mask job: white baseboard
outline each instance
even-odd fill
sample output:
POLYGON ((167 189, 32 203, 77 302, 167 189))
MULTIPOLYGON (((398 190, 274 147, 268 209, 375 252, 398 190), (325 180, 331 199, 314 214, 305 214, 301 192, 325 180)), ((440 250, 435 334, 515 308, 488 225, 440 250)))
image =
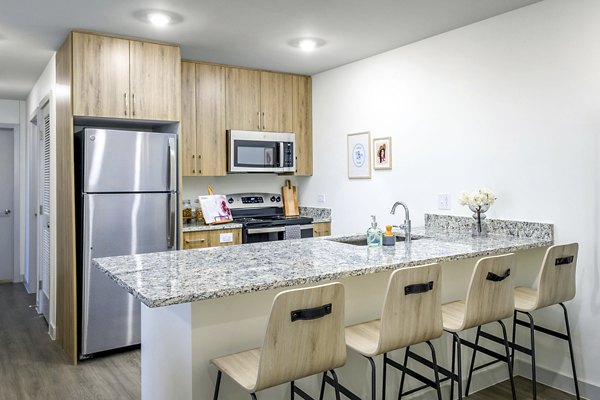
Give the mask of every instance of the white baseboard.
MULTIPOLYGON (((567 376, 538 366, 536 369, 536 375, 537 381, 543 384, 574 395, 575 390, 572 376, 567 376)), ((579 379, 580 396, 585 399, 600 399, 600 387, 583 381, 579 379)), ((531 363, 521 360, 516 360, 516 365, 515 367, 517 374, 531 380, 531 363)))
POLYGON ((49 325, 49 329, 48 333, 50 337, 52 340, 56 340, 56 329, 54 325, 50 324, 49 325))

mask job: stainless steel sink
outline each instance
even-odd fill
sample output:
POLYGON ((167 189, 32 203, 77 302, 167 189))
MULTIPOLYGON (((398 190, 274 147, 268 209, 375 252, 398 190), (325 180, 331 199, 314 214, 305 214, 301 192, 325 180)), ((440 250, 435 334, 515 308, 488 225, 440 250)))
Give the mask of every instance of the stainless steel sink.
MULTIPOLYGON (((334 239, 326 239, 335 242, 342 243, 357 246, 367 246, 367 241, 366 236, 361 236, 363 237, 344 238, 334 239)), ((406 239, 402 236, 396 236, 396 242, 404 242, 405 240, 406 239)), ((417 240, 421 238, 421 237, 412 235, 411 241, 412 240, 417 240)))

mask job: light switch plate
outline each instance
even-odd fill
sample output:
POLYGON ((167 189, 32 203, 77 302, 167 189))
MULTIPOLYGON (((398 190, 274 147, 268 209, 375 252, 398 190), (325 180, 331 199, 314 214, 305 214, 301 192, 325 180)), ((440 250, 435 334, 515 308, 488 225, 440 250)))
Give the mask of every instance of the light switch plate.
POLYGON ((229 232, 231 233, 221 233, 220 236, 220 243, 232 243, 233 241, 233 233, 229 232))
POLYGON ((438 195, 438 209, 441 210, 450 210, 451 208, 451 201, 450 194, 446 193, 441 193, 439 194, 438 195))

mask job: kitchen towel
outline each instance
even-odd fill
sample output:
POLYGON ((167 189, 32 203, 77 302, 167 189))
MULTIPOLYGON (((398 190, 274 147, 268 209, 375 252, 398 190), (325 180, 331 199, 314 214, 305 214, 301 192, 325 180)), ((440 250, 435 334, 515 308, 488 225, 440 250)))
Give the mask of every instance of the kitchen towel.
POLYGON ((285 226, 284 239, 285 240, 297 239, 301 239, 301 229, 300 225, 288 225, 290 226, 285 226))

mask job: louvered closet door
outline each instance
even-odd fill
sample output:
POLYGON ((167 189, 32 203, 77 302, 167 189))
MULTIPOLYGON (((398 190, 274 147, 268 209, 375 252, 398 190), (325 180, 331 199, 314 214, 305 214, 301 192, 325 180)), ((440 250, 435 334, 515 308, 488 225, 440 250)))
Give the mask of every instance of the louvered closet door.
POLYGON ((50 150, 51 124, 49 110, 49 101, 45 105, 40 108, 39 122, 40 150, 39 154, 40 158, 39 167, 40 165, 39 177, 40 181, 39 196, 40 214, 38 230, 40 236, 38 239, 38 252, 39 256, 38 265, 38 276, 40 280, 38 294, 38 309, 49 322, 50 277, 50 160, 50 150))

